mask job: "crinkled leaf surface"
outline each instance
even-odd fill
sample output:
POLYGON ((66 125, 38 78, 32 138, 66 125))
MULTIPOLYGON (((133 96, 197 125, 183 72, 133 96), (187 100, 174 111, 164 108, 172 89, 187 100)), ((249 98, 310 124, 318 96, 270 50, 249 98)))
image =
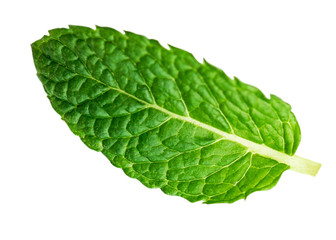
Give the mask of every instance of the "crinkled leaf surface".
POLYGON ((32 44, 34 60, 38 75, 54 109, 58 112, 74 134, 78 135, 89 148, 102 152, 114 166, 121 168, 129 176, 137 179, 149 188, 160 188, 167 194, 181 196, 193 202, 202 200, 206 203, 233 202, 246 197, 253 192, 272 188, 277 182, 281 175, 289 166, 271 155, 290 156, 294 154, 300 141, 300 129, 289 105, 273 95, 268 99, 256 88, 241 82, 237 78, 231 79, 221 70, 206 62, 200 63, 188 52, 170 46, 169 50, 161 46, 157 41, 129 32, 123 34, 111 28, 99 27, 95 29, 70 25, 70 29, 54 29, 46 36, 32 44))

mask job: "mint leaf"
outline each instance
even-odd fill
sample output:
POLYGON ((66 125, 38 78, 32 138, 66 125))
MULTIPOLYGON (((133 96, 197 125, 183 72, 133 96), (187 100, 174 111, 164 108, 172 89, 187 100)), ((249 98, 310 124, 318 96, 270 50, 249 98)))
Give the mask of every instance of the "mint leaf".
POLYGON ((201 200, 208 203, 232 202, 246 197, 253 192, 272 188, 277 182, 284 171, 290 168, 296 171, 312 175, 317 174, 320 164, 294 155, 300 141, 300 128, 289 105, 273 94, 268 100, 259 89, 242 82, 236 78, 231 79, 221 70, 206 62, 200 64, 190 53, 171 46, 169 50, 161 46, 157 41, 129 32, 121 33, 111 28, 99 27, 95 29, 70 25, 69 29, 56 29, 49 31, 50 35, 46 36, 32 44, 33 55, 38 77, 41 81, 53 107, 76 135, 89 147, 106 155, 113 165, 122 169, 129 176, 137 179, 149 188, 160 188, 167 194, 181 196, 192 202, 201 200))

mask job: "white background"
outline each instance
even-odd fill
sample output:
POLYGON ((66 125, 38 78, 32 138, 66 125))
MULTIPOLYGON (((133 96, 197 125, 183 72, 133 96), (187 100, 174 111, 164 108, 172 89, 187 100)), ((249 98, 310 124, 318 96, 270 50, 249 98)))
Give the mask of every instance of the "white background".
POLYGON ((44 239, 80 240, 89 239, 303 239, 336 239, 335 155, 336 117, 336 30, 336 1, 249 1, 98 1, 69 1, 32 1, 3 1, 0 5, 0 79, 0 239, 44 239), (322 163, 322 167, 316 178, 291 171, 285 172, 276 187, 269 191, 259 192, 250 195, 246 201, 242 200, 232 204, 220 204, 208 205, 188 202, 182 198, 165 195, 159 189, 149 190, 139 182, 126 176, 121 170, 113 167, 103 155, 89 149, 74 135, 51 107, 34 68, 30 44, 44 35, 50 28, 67 27, 68 24, 90 26, 101 25, 134 32, 159 40, 164 45, 168 43, 192 52, 199 61, 204 57, 211 63, 221 68, 231 77, 236 76, 245 82, 259 87, 267 96, 272 93, 290 103, 302 129, 302 139, 297 155, 322 163))

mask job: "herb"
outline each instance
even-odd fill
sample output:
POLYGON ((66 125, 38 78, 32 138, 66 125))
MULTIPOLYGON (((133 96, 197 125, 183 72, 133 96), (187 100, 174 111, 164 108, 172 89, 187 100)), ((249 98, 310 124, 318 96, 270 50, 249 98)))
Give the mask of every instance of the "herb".
POLYGON ((140 181, 149 188, 161 188, 166 194, 181 196, 192 202, 201 200, 208 203, 232 202, 246 197, 253 192, 273 188, 284 171, 290 168, 298 172, 315 175, 321 165, 294 155, 301 138, 299 126, 290 106, 279 98, 273 95, 269 99, 258 89, 235 78, 231 79, 221 70, 206 62, 200 64, 190 53, 171 46, 169 50, 161 46, 157 41, 129 32, 121 33, 111 28, 99 27, 95 29, 70 25, 69 29, 56 29, 49 31, 50 35, 46 36, 32 44, 33 55, 38 77, 41 81, 53 107, 76 135, 90 148, 103 153, 115 167, 122 168, 127 175, 140 181))

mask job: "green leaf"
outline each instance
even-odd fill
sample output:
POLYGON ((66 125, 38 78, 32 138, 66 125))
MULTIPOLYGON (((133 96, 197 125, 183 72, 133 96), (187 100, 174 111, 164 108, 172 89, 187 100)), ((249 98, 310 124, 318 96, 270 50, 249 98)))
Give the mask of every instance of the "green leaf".
POLYGON ((46 36, 32 44, 33 55, 38 77, 41 81, 53 107, 76 135, 90 148, 101 152, 117 167, 122 168, 127 175, 140 181, 149 188, 161 188, 166 194, 181 196, 192 202, 201 200, 208 203, 232 202, 246 197, 252 192, 273 188, 284 171, 290 168, 299 172, 315 175, 321 165, 294 155, 300 141, 300 128, 289 105, 274 95, 267 99, 259 89, 242 82, 236 78, 232 80, 221 70, 206 62, 200 64, 190 53, 171 46, 169 50, 161 46, 157 41, 129 32, 121 33, 111 28, 99 27, 95 29, 70 25, 69 29, 56 29, 49 31, 50 35, 46 36))

